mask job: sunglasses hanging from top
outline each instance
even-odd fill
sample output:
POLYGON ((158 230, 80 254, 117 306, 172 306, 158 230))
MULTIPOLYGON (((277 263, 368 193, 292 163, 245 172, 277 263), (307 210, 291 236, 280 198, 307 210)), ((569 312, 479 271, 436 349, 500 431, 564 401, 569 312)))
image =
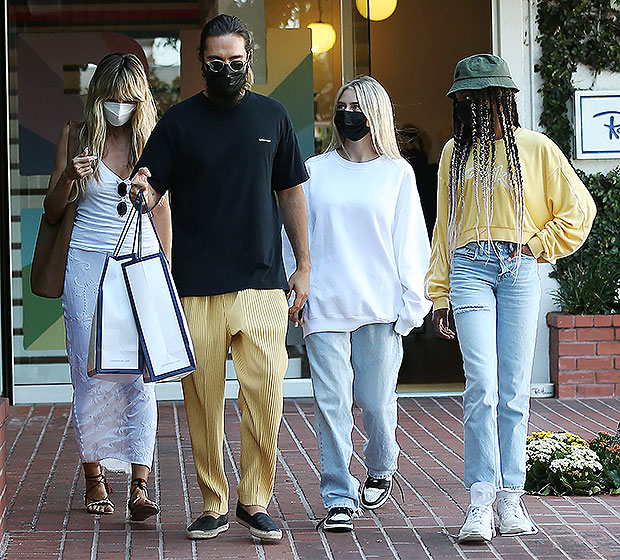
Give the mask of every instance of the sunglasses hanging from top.
POLYGON ((123 217, 127 213, 128 207, 127 203, 124 199, 128 192, 128 188, 126 182, 120 182, 117 187, 117 193, 121 199, 117 205, 116 210, 119 216, 123 217))

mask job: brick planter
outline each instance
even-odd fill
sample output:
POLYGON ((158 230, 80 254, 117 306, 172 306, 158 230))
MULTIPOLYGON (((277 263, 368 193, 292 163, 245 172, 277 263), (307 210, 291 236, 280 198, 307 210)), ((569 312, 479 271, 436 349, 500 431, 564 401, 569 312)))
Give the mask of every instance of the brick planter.
POLYGON ((550 328, 549 339, 550 374, 551 380, 555 385, 556 396, 560 398, 576 398, 620 396, 620 315, 566 315, 558 313, 548 313, 546 322, 550 328))

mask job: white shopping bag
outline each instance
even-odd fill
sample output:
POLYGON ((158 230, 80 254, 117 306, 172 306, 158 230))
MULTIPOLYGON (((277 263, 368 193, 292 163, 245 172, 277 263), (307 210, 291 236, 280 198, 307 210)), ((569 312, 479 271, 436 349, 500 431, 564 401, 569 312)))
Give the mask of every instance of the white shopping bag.
POLYGON ((196 367, 195 355, 190 333, 177 291, 173 281, 169 266, 160 244, 160 253, 146 256, 141 256, 141 227, 142 215, 139 210, 138 254, 132 259, 122 262, 122 267, 126 285, 145 360, 145 381, 153 382, 178 380, 192 373, 196 367))
POLYGON ((121 256, 117 255, 130 228, 131 215, 122 234, 114 254, 107 256, 101 277, 91 331, 87 370, 89 376, 116 382, 133 382, 143 373, 144 361, 132 308, 129 299, 122 269, 122 263, 134 258, 133 254, 121 256))

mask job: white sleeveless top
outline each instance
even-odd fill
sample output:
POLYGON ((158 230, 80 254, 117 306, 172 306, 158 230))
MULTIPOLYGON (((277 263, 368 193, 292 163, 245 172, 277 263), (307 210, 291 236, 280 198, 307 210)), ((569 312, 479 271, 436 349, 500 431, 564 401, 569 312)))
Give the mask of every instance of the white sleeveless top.
MULTIPOLYGON (((131 203, 128 193, 124 198, 128 208, 127 213, 122 217, 118 215, 116 208, 121 199, 118 194, 117 190, 119 182, 126 182, 129 191, 130 184, 128 179, 122 179, 112 171, 101 161, 99 167, 100 178, 99 182, 92 175, 88 180, 85 191, 78 200, 77 210, 70 242, 70 248, 107 253, 112 253, 116 246, 122 230, 131 212, 131 203)), ((148 216, 144 214, 143 219, 142 246, 143 254, 150 254, 158 251, 158 243, 152 225, 148 216)), ((134 239, 135 225, 138 216, 134 216, 132 224, 120 254, 126 254, 131 252, 134 239)))

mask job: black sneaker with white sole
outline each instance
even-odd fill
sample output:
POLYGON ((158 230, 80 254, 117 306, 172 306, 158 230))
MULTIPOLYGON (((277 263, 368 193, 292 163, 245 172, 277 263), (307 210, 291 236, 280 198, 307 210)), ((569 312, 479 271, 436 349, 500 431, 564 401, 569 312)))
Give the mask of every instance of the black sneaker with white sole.
POLYGON ((251 535, 266 541, 276 541, 282 539, 282 531, 271 517, 266 513, 258 512, 251 516, 238 501, 236 509, 236 519, 238 523, 249 529, 251 535))
POLYGON ((335 507, 330 509, 327 515, 320 523, 317 529, 322 527, 324 531, 333 532, 349 532, 353 530, 353 510, 345 507, 335 507))
POLYGON ((205 515, 201 516, 188 527, 186 534, 189 539, 210 539, 229 529, 228 517, 227 513, 216 517, 205 515))
POLYGON ((392 486, 392 478, 384 479, 378 479, 368 475, 362 489, 360 502, 363 507, 368 510, 377 509, 385 503, 391 494, 392 486))

